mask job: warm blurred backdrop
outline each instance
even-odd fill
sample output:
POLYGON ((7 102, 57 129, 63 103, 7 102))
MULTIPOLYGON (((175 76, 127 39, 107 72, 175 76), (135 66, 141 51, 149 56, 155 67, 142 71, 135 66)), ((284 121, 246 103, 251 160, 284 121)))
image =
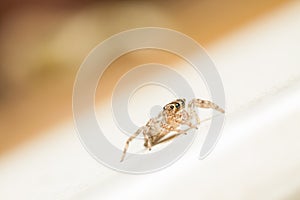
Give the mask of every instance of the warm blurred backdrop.
MULTIPOLYGON (((100 1, 92 0, 0 0, 0 200, 33 199, 89 200, 102 199, 186 199, 281 200, 300 200, 300 153, 299 123, 300 113, 300 62, 299 57, 300 37, 300 1, 268 0, 193 0, 189 1, 127 0, 100 1), (184 156, 172 165, 156 173, 141 175, 133 175, 117 172, 100 164, 90 156, 77 136, 72 114, 72 93, 77 71, 86 56, 97 44, 115 34, 129 29, 148 26, 170 28, 181 32, 193 38, 206 49, 215 64, 223 83, 226 96, 226 122, 220 139, 211 154, 203 160, 197 159, 209 126, 209 120, 201 125, 196 139, 184 156)), ((142 49, 121 56, 109 66, 101 80, 96 95, 97 108, 95 109, 100 125, 105 124, 104 128, 110 128, 105 135, 115 146, 122 149, 127 136, 118 130, 113 120, 109 98, 116 83, 125 72, 141 64, 154 62, 174 67, 190 81, 195 73, 182 58, 168 52, 151 49, 142 49)), ((149 117, 147 107, 154 104, 155 97, 161 97, 166 91, 155 88, 151 90, 146 89, 134 96, 132 103, 128 107, 129 113, 137 124, 142 124, 144 119, 149 117)), ((199 89, 201 98, 209 98, 209 91, 203 91, 197 82, 193 88, 199 89)), ((133 141, 128 152, 140 149, 141 141, 133 141)), ((201 119, 205 119, 201 112, 201 119)), ((169 75, 164 77, 170 79, 169 75)))
POLYGON ((48 128, 71 118, 72 114, 71 104, 72 98, 72 88, 76 73, 81 63, 90 50, 103 40, 116 33, 132 28, 148 26, 166 27, 180 31, 192 37, 205 47, 234 30, 286 3, 282 0, 229 0, 159 1, 130 1, 60 0, 48 1, 26 0, 1 0, 0 5, 0 113, 0 154, 15 147, 19 144, 34 137, 48 128))

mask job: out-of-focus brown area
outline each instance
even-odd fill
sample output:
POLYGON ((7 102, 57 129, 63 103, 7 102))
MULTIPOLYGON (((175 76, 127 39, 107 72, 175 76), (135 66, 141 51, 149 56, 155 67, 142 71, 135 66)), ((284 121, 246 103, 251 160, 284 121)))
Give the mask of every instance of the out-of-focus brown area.
POLYGON ((83 1, 79 0, 74 1, 68 0, 43 1, 31 0, 5 0, 0 2, 0 146, 0 154, 35 136, 54 125, 72 117, 72 89, 76 73, 81 63, 90 50, 100 42, 114 34, 132 28, 150 26, 166 27, 183 32, 196 40, 205 47, 215 40, 223 36, 266 13, 282 5, 287 1, 280 0, 254 0, 250 1, 242 0, 230 0, 226 1, 218 0, 184 1, 112 1, 108 2, 87 0, 83 1))

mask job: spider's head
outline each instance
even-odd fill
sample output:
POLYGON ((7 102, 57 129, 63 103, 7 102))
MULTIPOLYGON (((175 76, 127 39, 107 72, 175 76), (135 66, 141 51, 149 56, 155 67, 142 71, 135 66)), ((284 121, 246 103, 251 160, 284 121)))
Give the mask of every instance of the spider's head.
POLYGON ((185 108, 185 104, 186 100, 184 99, 178 99, 174 101, 166 105, 165 105, 163 109, 166 111, 170 112, 171 113, 175 113, 185 108))

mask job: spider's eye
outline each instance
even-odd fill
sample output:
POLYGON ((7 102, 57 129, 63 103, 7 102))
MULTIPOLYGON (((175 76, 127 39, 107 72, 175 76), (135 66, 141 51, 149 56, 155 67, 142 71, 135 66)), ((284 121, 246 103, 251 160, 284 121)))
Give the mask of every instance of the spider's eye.
POLYGON ((174 106, 172 105, 169 107, 172 109, 174 109, 174 106))
POLYGON ((181 104, 177 103, 175 104, 176 108, 179 108, 181 106, 179 105, 181 104))

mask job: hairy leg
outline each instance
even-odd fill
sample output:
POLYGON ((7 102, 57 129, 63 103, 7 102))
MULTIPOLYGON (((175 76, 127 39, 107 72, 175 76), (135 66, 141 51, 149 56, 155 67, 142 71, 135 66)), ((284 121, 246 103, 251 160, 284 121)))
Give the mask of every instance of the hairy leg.
POLYGON ((184 130, 177 130, 174 132, 178 132, 164 139, 162 139, 153 144, 154 147, 155 145, 163 143, 171 140, 179 136, 179 135, 186 134, 186 132, 194 128, 194 127, 189 128, 184 130))
POLYGON ((123 152, 123 154, 120 161, 121 162, 124 160, 127 150, 129 146, 129 143, 141 133, 139 132, 145 131, 145 127, 144 126, 140 128, 126 141, 126 142, 123 152))
POLYGON ((144 139, 144 146, 150 150, 148 151, 151 151, 152 145, 151 139, 149 137, 146 132, 149 132, 147 131, 143 131, 144 139))
POLYGON ((222 113, 225 113, 225 111, 216 104, 210 101, 206 100, 197 99, 193 99, 189 104, 189 108, 191 108, 191 109, 195 106, 201 108, 209 108, 214 109, 222 113))
POLYGON ((165 129, 164 131, 163 131, 159 134, 152 136, 151 139, 152 146, 153 146, 160 140, 164 137, 170 132, 172 131, 170 130, 165 129))

